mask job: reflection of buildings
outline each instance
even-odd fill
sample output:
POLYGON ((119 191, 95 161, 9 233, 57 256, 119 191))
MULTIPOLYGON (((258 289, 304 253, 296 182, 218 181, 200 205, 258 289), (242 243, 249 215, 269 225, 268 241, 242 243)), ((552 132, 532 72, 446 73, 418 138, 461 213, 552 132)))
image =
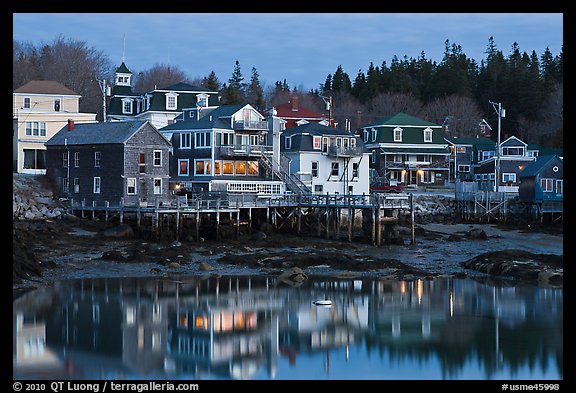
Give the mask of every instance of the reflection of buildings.
POLYGON ((38 323, 34 320, 25 320, 23 312, 18 312, 14 314, 13 323, 13 366, 19 370, 22 375, 35 375, 49 378, 53 375, 65 374, 64 365, 58 357, 53 351, 46 347, 46 328, 45 323, 38 323))
POLYGON ((14 302, 14 370, 23 375, 33 365, 52 370, 55 376, 70 377, 63 365, 75 371, 74 377, 97 378, 150 377, 170 377, 254 379, 278 378, 279 363, 287 362, 294 371, 313 360, 330 375, 330 362, 343 360, 333 354, 345 353, 347 362, 349 349, 364 347, 367 352, 387 353, 393 358, 416 358, 425 361, 433 356, 441 363, 442 372, 457 376, 465 363, 477 358, 488 377, 500 369, 550 355, 539 352, 544 345, 562 358, 562 290, 533 287, 499 287, 470 280, 441 279, 404 281, 371 279, 308 281, 296 289, 269 277, 200 278, 194 277, 178 282, 163 280, 88 280, 63 283, 53 291, 51 301, 39 312, 27 303, 14 302), (326 297, 334 301, 331 307, 315 307, 311 302, 326 297), (520 348, 515 342, 530 343, 520 348), (299 363, 298 358, 306 356, 307 361, 299 363), (541 329, 557 333, 543 334, 541 329))

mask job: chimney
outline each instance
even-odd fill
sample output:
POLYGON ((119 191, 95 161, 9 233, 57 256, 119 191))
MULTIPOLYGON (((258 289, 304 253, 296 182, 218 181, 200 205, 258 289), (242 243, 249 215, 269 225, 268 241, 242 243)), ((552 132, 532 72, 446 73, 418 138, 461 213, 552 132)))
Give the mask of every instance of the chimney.
POLYGON ((68 123, 67 128, 68 131, 72 131, 74 128, 74 120, 72 119, 68 119, 68 123))
POLYGON ((293 111, 297 111, 299 110, 298 105, 299 107, 298 98, 295 94, 291 99, 291 110, 293 111))
POLYGON ((356 113, 356 130, 359 130, 361 126, 361 122, 362 112, 359 110, 357 110, 356 113))

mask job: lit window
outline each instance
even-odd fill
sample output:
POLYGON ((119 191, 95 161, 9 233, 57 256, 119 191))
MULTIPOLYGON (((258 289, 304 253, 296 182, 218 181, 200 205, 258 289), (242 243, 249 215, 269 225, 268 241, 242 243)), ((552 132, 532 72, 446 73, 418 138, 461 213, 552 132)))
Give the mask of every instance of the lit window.
POLYGON ((181 176, 188 176, 189 174, 189 160, 187 159, 182 159, 178 160, 178 175, 181 176))
POLYGON ((313 139, 313 148, 318 150, 321 149, 321 137, 319 136, 314 136, 313 139))

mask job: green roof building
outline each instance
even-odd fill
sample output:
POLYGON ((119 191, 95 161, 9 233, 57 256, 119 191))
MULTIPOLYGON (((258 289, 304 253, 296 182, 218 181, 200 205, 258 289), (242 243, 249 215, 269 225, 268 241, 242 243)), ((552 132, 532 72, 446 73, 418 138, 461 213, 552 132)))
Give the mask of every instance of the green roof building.
POLYGON ((158 129, 173 123, 176 117, 181 115, 185 109, 214 107, 219 105, 219 92, 181 82, 162 88, 155 88, 151 91, 140 93, 133 92, 132 85, 132 74, 123 61, 115 73, 115 83, 111 90, 111 95, 107 109, 107 121, 142 120, 147 120, 158 129))
POLYGON ((395 180, 405 185, 444 185, 449 178, 449 161, 450 153, 448 149, 448 144, 444 138, 442 126, 402 112, 398 112, 361 128, 365 146, 371 153, 371 166, 373 177, 395 180))

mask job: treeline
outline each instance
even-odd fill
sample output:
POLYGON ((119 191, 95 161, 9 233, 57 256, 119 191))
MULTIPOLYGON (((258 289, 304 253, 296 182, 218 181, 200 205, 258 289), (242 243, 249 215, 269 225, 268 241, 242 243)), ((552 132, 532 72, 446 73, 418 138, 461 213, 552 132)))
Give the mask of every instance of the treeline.
MULTIPOLYGON (((222 83, 213 70, 208 76, 192 78, 177 66, 158 64, 147 70, 135 70, 128 66, 134 74, 134 91, 142 92, 180 82, 198 85, 220 92, 223 104, 249 103, 259 109, 284 103, 298 94, 300 105, 319 112, 326 112, 325 101, 319 96, 332 97, 332 115, 341 128, 348 127, 353 130, 396 112, 401 111, 445 125, 449 136, 471 136, 476 134, 479 121, 485 118, 495 131, 498 117, 489 101, 501 102, 506 111, 506 116, 502 121, 502 135, 515 135, 527 142, 549 147, 562 147, 563 113, 563 52, 553 55, 548 48, 542 54, 522 52, 516 42, 507 55, 497 48, 491 36, 486 49, 486 58, 479 63, 465 55, 459 45, 445 41, 445 49, 441 63, 427 59, 424 51, 417 59, 393 56, 389 65, 385 60, 379 65, 369 64, 365 72, 359 69, 353 80, 340 65, 315 89, 304 91, 295 86, 290 87, 286 80, 278 81, 272 86, 262 86, 257 69, 252 66, 249 80, 244 78, 240 63, 236 60, 229 79, 222 83)), ((52 43, 35 44, 13 41, 13 89, 17 88, 34 79, 56 80, 81 95, 80 111, 98 113, 98 120, 102 119, 102 94, 97 80, 113 81, 115 68, 120 64, 113 64, 106 54, 82 42, 58 36, 52 43)))

